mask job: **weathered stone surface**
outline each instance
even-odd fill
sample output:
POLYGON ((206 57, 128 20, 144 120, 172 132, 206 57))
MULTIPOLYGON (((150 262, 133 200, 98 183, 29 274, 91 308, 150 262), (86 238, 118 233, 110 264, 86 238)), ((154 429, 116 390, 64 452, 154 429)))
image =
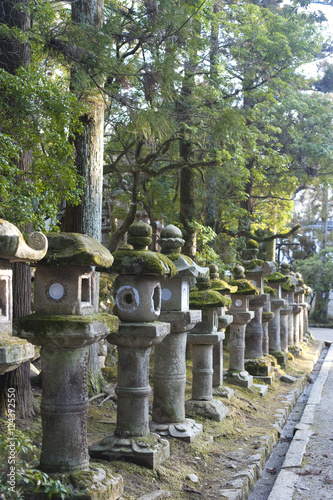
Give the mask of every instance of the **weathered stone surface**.
POLYGON ((115 316, 103 314, 89 317, 85 316, 44 316, 33 313, 21 319, 15 320, 13 326, 15 334, 21 338, 26 339, 36 345, 52 345, 55 347, 64 347, 73 348, 91 344, 98 341, 111 332, 117 329, 119 321, 115 316))
POLYGON ((143 436, 130 436, 122 438, 115 434, 111 434, 102 439, 103 440, 89 448, 89 453, 92 458, 99 458, 105 460, 112 460, 127 459, 135 463, 154 469, 169 457, 170 451, 169 442, 156 434, 150 433, 143 436))
POLYGON ((42 262, 43 265, 80 266, 97 266, 107 268, 111 266, 113 262, 113 258, 110 252, 105 247, 92 237, 78 233, 68 233, 62 232, 60 233, 50 233, 47 235, 48 243, 48 250, 46 255, 42 262))
POLYGON ((98 309, 98 294, 96 277, 96 273, 88 266, 46 266, 39 264, 36 269, 35 278, 35 299, 34 301, 36 313, 42 315, 69 315, 90 316, 97 313, 98 309))
POLYGON ((297 378, 290 375, 282 375, 280 379, 281 381, 289 383, 295 383, 297 380, 297 378))
POLYGON ((223 420, 228 413, 227 407, 220 401, 216 399, 208 401, 203 401, 195 400, 191 399, 186 401, 185 406, 187 416, 201 416, 208 419, 217 421, 219 422, 223 420))
MULTIPOLYGON (((179 439, 183 441, 191 443, 201 436, 203 431, 202 424, 198 424, 192 419, 183 417, 185 418, 177 423, 165 423, 161 424, 157 422, 153 421, 150 422, 150 428, 151 432, 158 434, 162 437, 171 437, 179 439)), ((185 405, 184 407, 184 415, 185 413, 185 405)))
POLYGON ((140 497, 139 500, 154 500, 167 498, 171 498, 171 493, 167 491, 162 490, 158 490, 154 492, 140 497))
POLYGON ((32 233, 27 239, 27 243, 25 242, 21 232, 12 224, 0 218, 0 258, 12 262, 19 262, 38 261, 44 257, 47 251, 48 245, 47 238, 43 233, 39 232, 32 233))
POLYGON ((0 336, 0 376, 7 372, 16 369, 20 364, 33 358, 34 354, 34 346, 28 342, 24 340, 14 337, 5 334, 0 336))

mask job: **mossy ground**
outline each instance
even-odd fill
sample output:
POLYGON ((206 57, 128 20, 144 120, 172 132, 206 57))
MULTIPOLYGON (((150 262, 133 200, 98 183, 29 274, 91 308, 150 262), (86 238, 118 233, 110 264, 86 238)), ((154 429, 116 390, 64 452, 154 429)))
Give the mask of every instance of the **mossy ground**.
MULTIPOLYGON (((123 500, 137 500, 142 496, 160 489, 169 491, 173 500, 189 500, 200 498, 209 500, 223 498, 221 490, 231 487, 230 483, 235 479, 236 474, 244 470, 250 465, 252 456, 264 445, 260 438, 274 433, 273 425, 276 419, 277 410, 283 408, 287 394, 295 390, 310 371, 314 355, 318 350, 316 341, 310 340, 308 344, 302 344, 301 355, 289 360, 284 372, 277 366, 278 374, 287 373, 298 378, 297 382, 291 386, 278 380, 269 386, 267 394, 264 398, 260 396, 258 388, 252 387, 248 389, 235 387, 235 396, 229 400, 221 399, 230 412, 222 422, 216 422, 201 418, 195 419, 203 425, 203 437, 192 444, 173 439, 170 440, 171 457, 154 471, 147 468, 124 461, 99 461, 103 466, 122 475, 124 482, 123 500), (189 474, 195 474, 199 480, 195 483, 189 478, 189 474)), ((116 424, 116 403, 110 399, 99 407, 102 398, 90 402, 88 422, 88 445, 93 444, 114 431, 116 424)), ((40 389, 34 388, 36 415, 33 419, 17 422, 18 426, 27 430, 36 446, 41 446, 41 428, 39 412, 41 393, 40 389)), ((187 369, 186 399, 191 398, 191 362, 189 359, 187 369)), ((108 382, 114 387, 116 383, 116 369, 112 367, 105 370, 108 382)), ((229 352, 226 345, 224 351, 224 368, 228 367, 229 352)), ((151 374, 153 365, 153 354, 151 364, 151 374)))

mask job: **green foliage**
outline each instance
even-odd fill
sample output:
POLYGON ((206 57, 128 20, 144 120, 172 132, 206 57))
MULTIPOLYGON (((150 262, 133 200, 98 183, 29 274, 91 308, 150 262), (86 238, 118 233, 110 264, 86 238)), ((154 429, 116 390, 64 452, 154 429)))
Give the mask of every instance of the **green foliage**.
MULTIPOLYGON (((6 494, 6 498, 19 500, 24 499, 27 491, 36 492, 44 492, 50 499, 54 494, 63 499, 68 498, 69 490, 63 485, 59 479, 53 479, 47 474, 37 469, 35 465, 39 454, 39 450, 25 433, 11 426, 10 433, 5 430, 0 436, 0 454, 1 458, 0 467, 0 493, 6 494), (9 468, 8 457, 9 447, 15 443, 15 454, 13 467, 15 467, 15 488, 10 485, 7 481, 7 476, 9 468)), ((9 423, 5 421, 0 421, 1 426, 4 430, 9 423)))
POLYGON ((293 266, 295 266, 296 270, 302 274, 304 282, 313 288, 314 292, 318 294, 333 289, 333 247, 329 246, 322 250, 317 254, 304 260, 298 260, 293 262, 293 266))
POLYGON ((51 225, 55 224, 59 205, 64 198, 74 204, 78 202, 82 183, 75 170, 73 158, 73 146, 69 140, 73 131, 79 129, 78 115, 80 111, 76 101, 59 81, 53 81, 41 67, 32 64, 25 68, 21 67, 14 76, 0 69, 0 209, 1 217, 8 220, 23 229, 27 223, 34 229, 46 230, 46 219, 51 219, 51 225), (24 167, 19 167, 23 154, 28 158, 24 167))

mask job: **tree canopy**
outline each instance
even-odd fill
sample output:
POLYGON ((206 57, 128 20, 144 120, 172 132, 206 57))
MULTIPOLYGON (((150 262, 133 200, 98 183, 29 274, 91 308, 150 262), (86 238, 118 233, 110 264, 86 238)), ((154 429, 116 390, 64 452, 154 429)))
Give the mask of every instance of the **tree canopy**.
MULTIPOLYGON (((33 0, 17 1, 17 9, 25 9, 32 22, 29 28, 22 30, 4 23, 0 24, 0 38, 28 43, 31 48, 32 62, 10 74, 3 65, 0 71, 0 128, 1 160, 0 215, 21 226, 27 224, 43 229, 47 220, 56 223, 56 215, 63 200, 72 204, 79 203, 83 182, 75 168, 73 139, 83 125, 78 119, 95 100, 103 96, 105 107, 104 199, 113 227, 112 250, 138 212, 147 215, 152 222, 159 220, 179 224, 183 217, 179 193, 188 190, 194 202, 189 218, 204 226, 208 226, 218 235, 211 243, 221 255, 231 235, 260 231, 289 232, 294 194, 322 175, 330 179, 332 160, 332 103, 330 97, 319 94, 320 86, 298 70, 303 65, 331 52, 331 43, 322 27, 323 15, 307 10, 308 1, 295 2, 287 6, 278 1, 189 0, 181 2, 147 0, 139 2, 105 1, 103 25, 96 26, 73 19, 70 2, 33 0), (18 156, 23 149, 30 152, 32 161, 27 172, 18 168, 18 156), (116 231, 116 219, 125 220, 122 231, 116 231)), ((329 71, 321 86, 328 89, 329 71)), ((88 8, 97 3, 93 0, 84 0, 88 8)), ((224 256, 235 255, 226 250, 224 256)))

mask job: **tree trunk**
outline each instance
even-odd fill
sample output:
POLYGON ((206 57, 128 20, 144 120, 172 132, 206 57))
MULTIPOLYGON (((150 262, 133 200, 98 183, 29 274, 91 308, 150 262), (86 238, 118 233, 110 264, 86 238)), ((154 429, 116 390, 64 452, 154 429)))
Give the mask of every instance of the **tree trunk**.
MULTIPOLYGON (((7 392, 9 388, 14 388, 16 393, 16 417, 21 418, 27 418, 33 415, 33 399, 30 381, 30 362, 28 361, 20 365, 17 369, 6 373, 0 377, 0 413, 3 415, 7 405, 7 392)), ((30 269, 26 264, 20 263, 13 263, 13 319, 25 316, 31 312, 31 274, 30 269)), ((30 46, 28 44, 19 42, 13 38, 8 38, 0 37, 0 68, 12 74, 21 66, 30 64, 31 60, 30 46)), ((22 4, 27 4, 29 0, 0 0, 1 21, 11 27, 16 27, 23 31, 31 27, 31 21, 29 17, 22 9, 22 4)), ((25 151, 21 155, 18 165, 21 170, 27 171, 31 161, 31 152, 25 151)))
MULTIPOLYGON (((75 147, 75 160, 77 171, 84 177, 84 186, 82 199, 80 204, 76 206, 66 206, 65 216, 61 231, 83 233, 94 238, 98 241, 101 241, 103 170, 104 120, 104 104, 103 97, 95 88, 91 91, 87 90, 84 98, 89 108, 86 114, 82 115, 80 120, 83 126, 82 134, 77 134, 74 141, 75 147)), ((103 22, 104 0, 77 0, 71 4, 72 12, 72 22, 79 24, 87 24, 92 26, 101 27, 103 22)), ((104 381, 99 364, 98 353, 98 342, 90 346, 89 350, 88 373, 89 371, 88 382, 89 393, 100 392, 104 381)), ((72 71, 72 89, 75 94, 75 80, 79 78, 79 69, 75 66, 72 71)), ((98 292, 99 288, 99 276, 97 275, 94 289, 98 292)))
MULTIPOLYGON (((195 259, 196 253, 196 231, 193 225, 196 216, 195 207, 195 175, 194 170, 188 167, 184 167, 180 173, 180 221, 183 227, 182 230, 185 243, 181 252, 195 259)), ((180 122, 191 124, 191 116, 189 108, 189 100, 192 94, 192 80, 194 77, 195 64, 190 60, 185 63, 185 74, 181 94, 181 101, 177 107, 180 122)), ((184 162, 189 162, 192 151, 192 142, 187 138, 185 138, 185 130, 181 134, 179 149, 180 156, 184 162)))

